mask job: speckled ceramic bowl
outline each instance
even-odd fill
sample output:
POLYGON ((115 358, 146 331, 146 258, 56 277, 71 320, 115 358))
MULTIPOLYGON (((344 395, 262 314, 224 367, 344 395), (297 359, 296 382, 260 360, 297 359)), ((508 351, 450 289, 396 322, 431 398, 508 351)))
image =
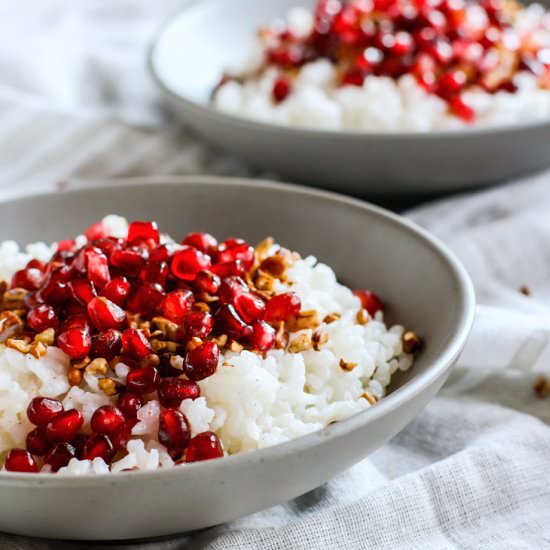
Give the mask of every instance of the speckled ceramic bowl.
POLYGON ((53 475, 0 473, 0 530, 18 534, 71 539, 123 539, 159 536, 211 526, 275 505, 311 490, 368 455, 394 436, 421 411, 442 385, 465 342, 474 314, 474 295, 467 274, 449 251, 424 231, 409 222, 377 207, 330 193, 265 182, 199 177, 175 180, 159 179, 30 197, 0 202, 0 239, 15 239, 23 243, 39 240, 52 241, 72 234, 108 213, 118 213, 132 219, 154 219, 168 232, 178 236, 192 230, 206 230, 221 236, 240 235, 253 242, 271 234, 283 245, 313 255, 332 266, 345 284, 372 288, 388 302, 387 317, 415 328, 426 340, 414 368, 396 378, 390 394, 373 408, 317 432, 274 447, 181 468, 149 472, 139 471, 102 476, 60 477, 53 475))

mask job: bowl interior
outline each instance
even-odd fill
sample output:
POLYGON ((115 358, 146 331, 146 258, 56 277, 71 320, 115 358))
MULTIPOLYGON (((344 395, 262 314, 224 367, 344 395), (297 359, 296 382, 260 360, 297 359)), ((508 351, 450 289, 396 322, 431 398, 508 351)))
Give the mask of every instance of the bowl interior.
POLYGON ((387 315, 390 321, 397 321, 418 331, 425 339, 426 345, 414 369, 396 381, 396 387, 427 371, 448 347, 464 324, 473 306, 461 269, 435 243, 396 217, 375 207, 365 207, 364 203, 326 193, 273 184, 253 185, 242 180, 227 180, 211 178, 191 178, 180 184, 159 182, 154 185, 135 184, 91 189, 25 198, 0 204, 0 224, 2 239, 13 239, 25 244, 39 240, 49 242, 75 235, 106 214, 117 213, 132 219, 156 219, 163 230, 180 239, 189 231, 207 230, 220 238, 239 236, 256 243, 269 234, 283 245, 307 255, 312 255, 333 267, 340 280, 353 288, 369 288, 378 293, 387 304, 387 315))

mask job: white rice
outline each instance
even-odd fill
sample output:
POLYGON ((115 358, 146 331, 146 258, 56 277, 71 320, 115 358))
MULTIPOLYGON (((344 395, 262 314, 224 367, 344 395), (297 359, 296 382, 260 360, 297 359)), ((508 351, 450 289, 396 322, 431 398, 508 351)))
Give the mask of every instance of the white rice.
MULTIPOLYGON (((226 113, 278 125, 329 130, 414 131, 421 132, 470 128, 474 126, 499 126, 550 118, 550 90, 538 88, 535 76, 526 72, 518 73, 513 81, 519 89, 513 94, 502 90, 492 95, 480 89, 467 91, 462 95, 463 101, 477 113, 474 123, 467 123, 449 113, 447 103, 437 96, 427 93, 410 74, 396 80, 386 77, 367 76, 362 87, 336 85, 337 72, 335 66, 327 60, 323 59, 304 65, 293 82, 293 90, 286 100, 276 105, 272 99, 273 84, 281 72, 272 66, 261 73, 260 77, 245 78, 244 84, 232 80, 225 84, 215 94, 213 102, 216 108, 226 113)), ((535 30, 539 43, 550 48, 550 16, 540 4, 532 4, 520 12, 516 26, 521 35, 535 30)), ((303 8, 294 8, 287 17, 289 28, 299 36, 308 35, 313 24, 311 14, 303 8)), ((263 61, 262 43, 258 41, 246 63, 231 73, 244 75, 256 74, 263 61)))
MULTIPOLYGON (((404 330, 402 326, 386 327, 381 313, 364 325, 357 324, 356 316, 361 304, 350 290, 339 284, 331 268, 310 257, 298 261, 287 271, 288 283, 280 284, 279 291, 290 289, 300 297, 303 309, 316 309, 321 318, 330 313, 340 313, 342 318, 330 324, 322 324, 319 329, 326 332, 330 338, 319 350, 292 354, 279 350, 270 351, 264 357, 248 351, 239 353, 227 352, 221 356, 217 373, 200 382, 201 398, 185 401, 179 407, 190 423, 192 435, 211 430, 218 435, 227 453, 232 454, 274 445, 320 429, 335 421, 342 420, 372 406, 363 395, 367 390, 377 398, 383 397, 394 372, 411 368, 413 357, 403 352, 401 338, 404 330), (358 364, 349 373, 338 365, 341 359, 358 364)), ((116 401, 97 390, 97 379, 88 375, 80 387, 69 387, 65 376, 70 360, 60 349, 50 347, 46 356, 41 359, 19 353, 0 344, 0 455, 12 447, 24 447, 26 435, 32 428, 26 417, 26 408, 32 398, 38 395, 60 398, 66 407, 82 410, 85 420, 83 431, 88 433, 91 414, 97 407, 116 401)), ((174 462, 157 439, 160 405, 152 393, 148 402, 138 413, 138 422, 133 429, 133 438, 128 444, 126 457, 111 465, 112 473, 131 468, 148 470, 173 466, 174 462)), ((14 243, 3 242, 0 246, 0 275, 8 279, 33 256, 46 261, 53 248, 43 244, 32 245, 22 252, 14 243)), ((109 473, 109 467, 100 459, 91 461, 73 459, 59 474, 109 473)), ((108 222, 112 232, 124 235, 126 222, 117 217, 109 217, 108 222)), ((128 368, 120 364, 109 374, 124 382, 128 368)))

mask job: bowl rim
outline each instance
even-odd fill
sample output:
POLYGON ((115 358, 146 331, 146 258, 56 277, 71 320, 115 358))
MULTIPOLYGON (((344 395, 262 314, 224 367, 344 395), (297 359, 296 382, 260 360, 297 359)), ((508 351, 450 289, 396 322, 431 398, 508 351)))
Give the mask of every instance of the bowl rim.
POLYGON ((398 408, 414 398, 451 369, 456 359, 463 348, 472 326, 475 312, 475 297, 473 285, 465 269, 452 252, 441 241, 413 222, 376 205, 330 191, 320 190, 298 185, 258 179, 201 175, 203 176, 160 176, 114 179, 98 179, 90 181, 88 186, 0 199, 1 204, 45 199, 54 195, 85 195, 91 193, 104 193, 114 189, 165 184, 176 186, 197 185, 217 187, 222 186, 253 189, 261 188, 292 195, 303 195, 348 207, 366 213, 393 225, 402 231, 413 235, 443 262, 457 286, 457 302, 460 312, 457 324, 443 351, 423 373, 413 378, 383 399, 375 406, 319 430, 273 446, 249 452, 245 452, 216 460, 186 464, 184 468, 172 468, 121 472, 102 475, 90 474, 59 476, 48 473, 30 474, 0 471, 0 485, 25 486, 32 484, 51 487, 109 484, 136 479, 158 479, 162 476, 193 475, 194 471, 211 470, 272 460, 308 449, 327 439, 337 438, 366 425, 398 408))
POLYGON ((466 139, 477 136, 493 136, 501 134, 511 134, 528 130, 550 127, 550 115, 539 120, 490 126, 478 126, 470 128, 431 130, 426 132, 411 130, 380 132, 373 132, 366 130, 340 130, 290 126, 280 125, 231 114, 215 109, 212 105, 194 100, 175 91, 166 83, 157 69, 155 61, 160 42, 165 33, 192 9, 207 2, 218 2, 222 0, 185 0, 176 12, 170 15, 160 24, 148 46, 146 57, 147 68, 153 80, 162 92, 169 98, 182 104, 182 106, 212 120, 236 126, 242 130, 249 130, 259 132, 271 132, 277 136, 291 135, 297 138, 323 140, 350 140, 354 141, 367 140, 431 140, 443 138, 448 139, 466 139))

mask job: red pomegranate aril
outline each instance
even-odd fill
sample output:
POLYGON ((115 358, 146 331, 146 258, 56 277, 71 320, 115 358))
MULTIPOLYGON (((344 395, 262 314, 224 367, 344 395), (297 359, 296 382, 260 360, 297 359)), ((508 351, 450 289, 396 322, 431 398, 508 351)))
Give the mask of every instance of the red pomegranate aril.
POLYGON ((44 463, 50 466, 53 472, 56 472, 63 467, 67 466, 71 459, 76 457, 76 450, 74 446, 67 442, 62 442, 54 445, 44 458, 44 463))
POLYGON ((85 236, 88 241, 92 241, 104 238, 106 237, 106 231, 102 222, 98 221, 90 226, 84 233, 85 236))
POLYGON ((149 255, 149 261, 154 262, 168 262, 174 251, 175 244, 170 243, 169 244, 165 244, 158 246, 151 251, 149 255))
POLYGON ((275 81, 273 86, 272 95, 274 102, 278 104, 283 102, 290 94, 292 90, 292 84, 289 78, 284 75, 280 75, 275 81))
POLYGON ((126 420, 122 411, 116 407, 109 405, 105 405, 95 410, 90 421, 92 430, 98 434, 112 434, 116 432, 124 426, 126 420))
POLYGON ((107 237, 93 242, 94 247, 98 249, 103 252, 109 259, 114 250, 120 250, 122 246, 123 241, 114 237, 107 237))
POLYGON ((215 318, 217 327, 223 332, 236 339, 249 336, 252 332, 252 328, 241 318, 232 304, 223 304, 216 314, 215 318))
POLYGON ((130 248, 124 249, 117 249, 112 252, 110 256, 110 261, 112 266, 120 270, 125 275, 129 277, 134 277, 138 275, 145 262, 144 252, 142 249, 130 248))
POLYGON ((44 278, 43 272, 36 268, 26 268, 15 272, 10 283, 10 288, 20 288, 32 291, 39 288, 44 278))
POLYGON ((130 295, 127 301, 127 308, 134 313, 140 313, 146 316, 152 316, 157 312, 165 295, 163 287, 159 284, 146 282, 137 287, 134 293, 130 295))
POLYGON ((241 294, 249 291, 248 285, 246 283, 241 277, 233 276, 232 277, 228 277, 222 280, 219 291, 219 296, 222 303, 234 303, 237 296, 241 294))
POLYGON ((290 317, 297 315, 301 308, 301 302, 299 297, 293 293, 285 293, 283 294, 275 295, 268 301, 265 308, 264 319, 265 321, 270 322, 287 321, 290 317))
POLYGON ((276 334, 274 329, 264 321, 257 321, 252 326, 253 331, 249 339, 252 348, 260 352, 266 352, 274 347, 276 334))
POLYGON ((154 352, 154 351, 144 333, 141 330, 130 328, 124 331, 122 335, 122 346, 124 353, 136 359, 142 359, 154 352))
POLYGON ((237 244, 233 244, 232 240, 226 240, 219 248, 217 258, 217 263, 224 264, 234 262, 238 260, 242 262, 245 271, 248 271, 252 266, 254 262, 255 256, 254 248, 245 242, 237 244))
POLYGON ((36 428, 28 433, 26 437, 26 449, 33 455, 38 456, 42 456, 46 454, 50 448, 50 444, 46 437, 44 431, 40 428, 36 428))
POLYGON ((261 298, 251 293, 246 292, 238 295, 234 301, 234 305, 237 312, 244 321, 248 324, 259 319, 263 316, 265 309, 265 303, 261 298))
POLYGON ((358 289, 352 293, 360 299, 362 308, 366 310, 370 316, 374 316, 378 311, 383 311, 384 307, 384 304, 381 300, 376 294, 369 290, 358 289))
POLYGON ((141 271, 139 276, 141 280, 145 282, 156 283, 163 287, 165 286, 168 277, 170 273, 170 270, 167 262, 153 262, 149 260, 144 266, 141 271))
POLYGON ((100 331, 105 331, 109 329, 122 329, 126 324, 127 315, 125 311, 113 302, 102 296, 92 298, 87 307, 88 314, 94 326, 100 331))
POLYGON ((171 264, 171 270, 174 276, 181 280, 188 282, 192 282, 199 271, 209 270, 211 266, 211 261, 210 256, 192 247, 187 246, 185 248, 174 253, 171 264))
POLYGON ((215 295, 219 291, 221 283, 221 279, 215 274, 210 272, 204 271, 200 271, 197 275, 194 282, 194 287, 197 291, 201 293, 205 293, 211 295, 215 295))
POLYGON ((38 466, 33 456, 28 451, 21 449, 11 449, 7 454, 5 459, 4 466, 7 471, 25 473, 38 473, 38 466))
POLYGON ((92 339, 92 345, 91 352, 93 357, 97 357, 104 358, 110 361, 116 356, 120 354, 122 347, 122 341, 121 334, 118 330, 110 329, 93 336, 92 339))
POLYGON ((57 344, 59 348, 73 359, 80 359, 85 357, 89 352, 91 348, 91 338, 90 333, 87 329, 79 328, 69 328, 57 336, 57 344))
POLYGON ((360 87, 363 86, 364 80, 365 80, 365 76, 362 70, 353 68, 344 72, 341 82, 342 85, 348 85, 360 87))
POLYGON ((442 74, 438 82, 438 94, 445 99, 450 99, 460 92, 466 83, 467 79, 465 73, 460 70, 442 74))
POLYGON ((158 246, 160 239, 158 227, 156 222, 135 221, 129 224, 127 240, 130 245, 136 241, 140 241, 150 239, 154 241, 156 246, 158 246))
POLYGON ((70 298, 70 293, 67 284, 63 281, 54 279, 50 277, 41 287, 37 294, 39 300, 55 307, 59 307, 70 298))
POLYGON ((240 276, 244 275, 246 271, 243 262, 239 260, 232 262, 220 263, 216 264, 211 267, 211 271, 216 275, 222 279, 232 276, 240 276))
POLYGON ((202 252, 210 254, 217 249, 218 243, 216 239, 211 234, 202 232, 194 232, 186 235, 186 237, 182 240, 182 244, 194 247, 202 252))
POLYGON ((29 328, 38 333, 39 333, 49 328, 57 328, 59 324, 59 320, 53 308, 48 305, 44 304, 33 307, 29 310, 26 321, 29 328))
POLYGON ((124 427, 114 434, 109 437, 116 451, 125 450, 129 441, 131 438, 131 432, 133 427, 137 421, 136 419, 131 419, 126 422, 124 427))
POLYGON ((101 291, 101 295, 107 298, 119 306, 123 307, 130 293, 131 285, 127 278, 123 276, 119 276, 112 279, 101 291))
POLYGON ((194 462, 218 458, 222 458, 224 455, 223 448, 217 436, 211 432, 202 432, 191 439, 187 447, 185 455, 185 462, 194 462))
POLYGON ((77 301, 79 304, 86 305, 97 295, 97 293, 93 284, 91 281, 84 279, 74 279, 68 283, 68 287, 71 295, 73 299, 77 301))
POLYGON ((473 108, 466 104, 460 96, 458 96, 449 100, 449 105, 451 112, 467 123, 473 123, 476 117, 476 114, 473 108))
POLYGON ((218 345, 214 342, 206 342, 187 352, 184 363, 184 372, 188 378, 194 381, 199 381, 212 375, 216 371, 220 355, 218 345))
POLYGON ((56 399, 44 397, 37 397, 32 399, 27 408, 27 417, 31 423, 37 426, 43 426, 56 416, 64 411, 64 407, 60 401, 56 399))
POLYGON ((84 420, 81 412, 76 409, 71 409, 60 413, 55 416, 45 424, 45 434, 48 440, 53 443, 64 442, 69 442, 74 439, 82 427, 84 420))
POLYGON ((166 409, 160 413, 159 420, 159 434, 158 432, 159 441, 171 452, 177 455, 181 455, 187 446, 190 440, 190 429, 187 421, 185 417, 179 410, 173 409, 166 409))
POLYGON ((160 376, 157 367, 147 367, 145 368, 139 368, 130 371, 127 376, 126 387, 128 391, 143 394, 149 393, 157 389, 160 382, 160 376))
POLYGON ((203 339, 210 335, 214 326, 214 319, 210 313, 201 311, 190 311, 187 315, 184 322, 181 327, 181 334, 179 336, 187 340, 195 337, 203 339))
POLYGON ((173 322, 179 324, 183 323, 188 313, 191 309, 193 303, 194 297, 192 292, 188 290, 177 290, 167 293, 160 304, 160 309, 164 317, 173 322))
POLYGON ((107 257, 100 249, 94 248, 86 250, 87 277, 99 291, 110 281, 109 261, 107 257))
POLYGON ((119 395, 117 405, 119 410, 123 413, 125 417, 130 418, 135 418, 139 409, 143 406, 143 400, 140 394, 134 393, 130 391, 126 391, 119 395))
POLYGON ((186 399, 197 399, 200 395, 200 388, 194 381, 177 378, 166 378, 161 381, 158 391, 159 401, 164 407, 171 408, 175 408, 179 407, 182 401, 186 399))
POLYGON ((102 434, 96 434, 91 436, 90 436, 84 445, 83 452, 83 458, 89 460, 93 460, 96 458, 101 458, 108 464, 112 459, 116 453, 114 445, 108 435, 102 434))
POLYGON ((56 251, 59 252, 74 252, 76 249, 76 243, 73 239, 70 239, 66 240, 62 240, 57 243, 57 247, 56 251))
POLYGON ((85 306, 81 306, 80 304, 69 304, 65 309, 68 316, 62 323, 60 327, 60 333, 75 328, 90 331, 91 327, 85 306), (73 305, 75 306, 73 311, 73 305))

